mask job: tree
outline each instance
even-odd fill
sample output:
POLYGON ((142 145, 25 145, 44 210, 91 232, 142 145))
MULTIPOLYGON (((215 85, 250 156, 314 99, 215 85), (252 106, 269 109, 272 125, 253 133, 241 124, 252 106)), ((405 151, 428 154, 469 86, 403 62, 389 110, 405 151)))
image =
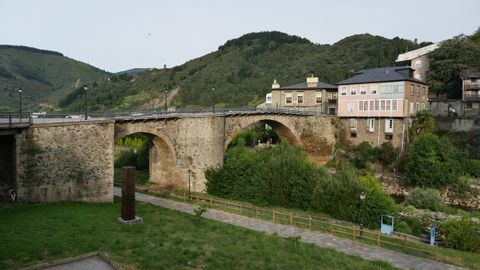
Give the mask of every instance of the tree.
POLYGON ((459 150, 452 146, 449 141, 439 139, 435 134, 427 133, 420 136, 413 142, 412 147, 406 158, 406 179, 409 184, 417 185, 423 187, 442 187, 457 182, 460 175, 464 174, 464 162, 465 158, 459 150))
POLYGON ((460 73, 467 68, 480 68, 480 45, 478 42, 479 30, 477 30, 475 34, 470 37, 463 35, 457 36, 449 40, 444 41, 440 47, 429 54, 430 67, 427 76, 428 83, 431 84, 431 88, 437 90, 443 90, 449 98, 461 98, 461 84, 460 73))
POLYGON ((426 133, 433 133, 435 130, 435 119, 426 111, 425 110, 418 112, 415 116, 413 122, 413 124, 409 131, 410 136, 410 140, 413 141, 419 136, 426 133))

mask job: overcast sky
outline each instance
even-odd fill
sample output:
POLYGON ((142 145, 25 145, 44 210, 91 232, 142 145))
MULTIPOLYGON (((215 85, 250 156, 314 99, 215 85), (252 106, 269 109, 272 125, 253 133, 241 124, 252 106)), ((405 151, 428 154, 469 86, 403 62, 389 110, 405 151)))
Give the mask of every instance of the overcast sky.
POLYGON ((327 1, 291 0, 239 0, 235 1, 221 0, 186 0, 166 1, 128 0, 0 0, 0 44, 24 45, 44 49, 58 51, 70 57, 112 72, 138 67, 171 67, 213 51, 228 40, 250 32, 276 30, 304 37, 315 43, 333 43, 352 34, 369 33, 390 38, 397 36, 420 41, 439 41, 462 33, 471 34, 480 26, 480 0, 404 0, 400 1, 384 0, 335 0, 327 1))

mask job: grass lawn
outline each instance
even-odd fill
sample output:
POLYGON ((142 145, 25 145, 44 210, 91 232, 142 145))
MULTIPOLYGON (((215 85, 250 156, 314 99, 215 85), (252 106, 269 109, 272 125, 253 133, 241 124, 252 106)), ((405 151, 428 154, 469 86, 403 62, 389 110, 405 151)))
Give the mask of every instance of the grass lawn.
POLYGON ((13 269, 95 251, 102 251, 126 269, 337 269, 395 269, 386 262, 364 260, 358 257, 347 255, 300 242, 294 238, 287 239, 205 219, 142 203, 137 203, 137 214, 144 218, 145 223, 138 225, 122 225, 116 222, 120 212, 120 205, 118 201, 113 204, 61 203, 35 204, 10 204, 0 205, 0 238, 2 242, 0 250, 0 269, 13 269))

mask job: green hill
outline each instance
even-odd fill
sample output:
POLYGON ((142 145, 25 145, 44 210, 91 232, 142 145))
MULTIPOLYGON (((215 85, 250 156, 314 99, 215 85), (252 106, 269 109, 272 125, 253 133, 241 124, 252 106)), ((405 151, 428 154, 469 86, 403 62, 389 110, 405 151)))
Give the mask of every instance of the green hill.
POLYGON ((56 104, 67 93, 88 82, 99 81, 108 77, 109 73, 84 63, 69 58, 58 52, 43 50, 22 46, 0 45, 0 111, 18 111, 18 95, 17 91, 19 87, 23 89, 22 99, 26 109, 36 110, 41 109, 45 110, 56 104))
MULTIPOLYGON (((391 65, 399 53, 426 45, 399 38, 388 39, 383 37, 364 34, 347 37, 332 45, 315 44, 306 39, 279 32, 262 32, 247 34, 239 38, 228 41, 216 51, 170 69, 155 69, 133 76, 125 74, 111 77, 109 81, 98 83, 92 86, 90 101, 93 110, 117 110, 163 108, 164 90, 176 89, 175 96, 169 95, 170 106, 193 108, 208 107, 212 104, 212 88, 215 87, 215 98, 219 107, 251 106, 263 102, 265 94, 270 91, 270 87, 274 77, 282 86, 303 81, 307 75, 313 73, 322 81, 333 83, 348 77, 354 71, 365 68, 391 65)), ((60 104, 66 110, 82 110, 81 92, 77 91, 62 99, 60 104)))

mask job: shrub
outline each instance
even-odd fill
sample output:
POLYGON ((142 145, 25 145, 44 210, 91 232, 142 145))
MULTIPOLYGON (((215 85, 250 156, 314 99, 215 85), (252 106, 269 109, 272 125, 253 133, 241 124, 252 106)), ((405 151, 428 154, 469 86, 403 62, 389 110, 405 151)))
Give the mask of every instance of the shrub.
POLYGON ((417 187, 412 190, 409 194, 406 199, 406 203, 420 209, 429 209, 433 211, 439 211, 443 209, 444 205, 442 199, 438 190, 429 188, 421 188, 417 187))
POLYGON ((378 228, 381 220, 381 216, 389 214, 390 215, 395 214, 396 210, 395 204, 391 197, 385 192, 383 191, 380 183, 375 177, 371 175, 367 175, 360 178, 361 184, 366 196, 364 201, 360 202, 359 206, 355 208, 353 215, 353 221, 358 223, 362 223, 366 226, 370 228, 378 228))
POLYGON ((312 199, 313 192, 315 188, 315 176, 317 172, 317 168, 308 158, 305 152, 299 148, 289 146, 285 141, 275 147, 267 148, 256 151, 242 146, 233 147, 227 152, 225 161, 223 167, 217 168, 208 168, 205 173, 207 192, 219 196, 248 201, 259 204, 263 204, 274 205, 304 209, 310 208, 312 199))
POLYGON ((394 147, 392 143, 388 142, 384 142, 380 147, 380 152, 379 159, 381 163, 385 166, 391 165, 397 158, 397 151, 394 147))
POLYGON ((454 183, 463 172, 463 167, 462 162, 464 158, 460 152, 456 149, 447 141, 441 140, 435 135, 428 133, 418 137, 412 145, 411 149, 406 159, 405 169, 406 171, 406 179, 409 184, 416 185, 423 187, 442 187, 454 183))
POLYGON ((464 163, 465 165, 465 169, 466 171, 470 176, 480 178, 480 160, 473 159, 469 159, 464 163))
POLYGON ((459 219, 451 219, 446 221, 442 223, 440 229, 445 235, 445 243, 447 247, 449 247, 466 251, 470 251, 474 252, 480 250, 480 225, 474 222, 470 219, 463 217, 465 218, 459 219))
POLYGON ((354 161, 356 167, 359 168, 365 168, 368 162, 372 162, 376 160, 376 156, 374 155, 372 146, 367 142, 365 141, 356 146, 354 152, 355 156, 354 161))
POLYGON ((346 220, 352 220, 352 215, 359 203, 359 195, 362 191, 361 183, 355 173, 355 170, 350 165, 343 163, 340 167, 340 171, 331 177, 327 175, 318 179, 318 183, 314 194, 313 207, 317 210, 328 214, 333 217, 346 220))
POLYGON ((337 218, 362 223, 366 226, 372 228, 378 228, 382 214, 391 214, 396 212, 395 205, 393 201, 382 189, 380 184, 376 178, 370 175, 359 178, 352 167, 346 164, 342 164, 340 172, 331 177, 324 177, 319 180, 314 196, 314 208, 331 216, 337 218), (361 202, 359 196, 362 191, 366 194, 365 202, 361 202))
POLYGON ((136 166, 137 155, 133 149, 128 149, 130 150, 122 151, 118 157, 114 162, 114 166, 118 168, 125 166, 136 166))

